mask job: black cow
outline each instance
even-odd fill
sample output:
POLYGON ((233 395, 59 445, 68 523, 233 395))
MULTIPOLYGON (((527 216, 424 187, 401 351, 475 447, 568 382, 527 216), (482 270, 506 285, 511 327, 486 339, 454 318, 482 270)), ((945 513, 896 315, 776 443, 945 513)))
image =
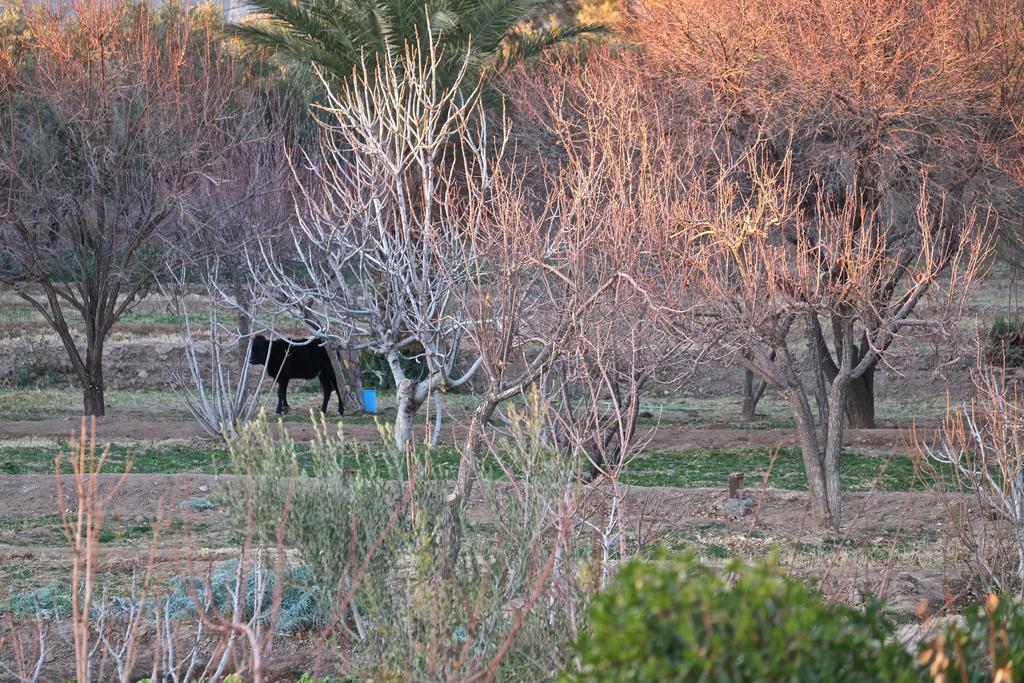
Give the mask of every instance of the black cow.
POLYGON ((339 414, 344 416, 344 406, 341 393, 327 351, 322 340, 294 339, 274 339, 272 342, 262 335, 257 335, 253 340, 249 361, 253 365, 266 365, 268 375, 278 382, 278 397, 277 414, 287 413, 290 409, 286 397, 288 382, 292 379, 311 379, 318 376, 323 392, 323 400, 321 411, 326 413, 332 391, 337 393, 339 414))

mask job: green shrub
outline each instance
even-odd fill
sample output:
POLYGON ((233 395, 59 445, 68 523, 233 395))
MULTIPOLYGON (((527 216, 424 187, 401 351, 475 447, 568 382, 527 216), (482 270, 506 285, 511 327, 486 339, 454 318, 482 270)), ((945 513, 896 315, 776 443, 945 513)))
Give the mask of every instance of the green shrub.
POLYGON ((1008 367, 1017 367, 1024 366, 1024 322, 1018 320, 1010 321, 1000 315, 994 322, 989 331, 985 348, 986 359, 991 363, 998 364, 1004 363, 1008 367))
POLYGON ((34 357, 25 364, 18 367, 11 380, 12 386, 19 388, 47 388, 59 385, 62 379, 62 375, 68 368, 55 360, 39 357, 34 357))
POLYGON ((8 611, 12 614, 21 615, 41 616, 45 618, 54 620, 68 617, 72 610, 72 598, 70 585, 62 583, 51 583, 29 592, 11 595, 7 600, 0 612, 8 611))
POLYGON ((577 641, 577 667, 562 680, 595 681, 714 681, 718 682, 763 681, 917 681, 911 656, 892 638, 891 626, 877 602, 871 601, 863 611, 824 602, 820 596, 786 574, 773 560, 748 566, 734 560, 721 572, 695 562, 690 552, 675 557, 661 553, 650 561, 634 560, 624 565, 614 582, 594 600, 589 612, 589 630, 577 641))
MULTIPOLYGON (((172 618, 194 618, 207 602, 207 588, 210 592, 209 602, 220 614, 231 614, 233 607, 233 596, 240 574, 238 560, 229 560, 215 567, 206 581, 196 577, 174 576, 170 581, 171 591, 165 602, 165 609, 172 618)), ((311 570, 306 565, 298 565, 288 572, 281 590, 280 605, 276 626, 280 631, 285 632, 322 627, 327 619, 326 606, 319 586, 314 582, 311 570)), ((245 573, 245 587, 244 600, 239 601, 246 620, 259 611, 261 616, 258 621, 265 623, 270 619, 269 608, 273 603, 276 580, 275 572, 265 569, 251 569, 245 573)))
MULTIPOLYGON (((359 353, 359 360, 361 368, 363 386, 368 389, 386 390, 395 388, 395 381, 386 356, 364 348, 359 353)), ((425 362, 419 357, 410 358, 408 354, 403 354, 400 364, 407 377, 416 381, 424 379, 427 375, 427 368, 425 362)))
MULTIPOLYGON (((448 484, 432 477, 432 461, 423 454, 405 455, 350 445, 318 423, 314 440, 308 446, 308 467, 300 467, 296 445, 283 430, 272 429, 262 417, 247 427, 231 448, 233 472, 241 474, 225 503, 241 534, 253 533, 255 542, 273 548, 281 532, 283 545, 296 551, 336 617, 334 635, 362 654, 353 664, 352 679, 389 681, 460 680, 486 668, 511 634, 515 637, 498 670, 500 680, 549 680, 562 670, 570 653, 569 619, 584 612, 583 593, 572 574, 562 575, 556 601, 540 599, 514 632, 515 607, 523 605, 552 546, 556 509, 573 477, 574 462, 542 448, 538 438, 511 439, 498 454, 509 473, 530 483, 511 496, 507 484, 483 480, 477 484, 492 523, 475 526, 447 504, 448 484)), ((576 547, 564 551, 566 566, 574 566, 576 547)))
POLYGON ((978 683, 993 681, 1007 683, 1019 679, 1019 672, 1024 672, 1024 607, 1019 600, 992 595, 982 604, 975 604, 965 610, 962 622, 953 621, 930 641, 921 645, 920 662, 927 667, 934 680, 960 681, 978 683))

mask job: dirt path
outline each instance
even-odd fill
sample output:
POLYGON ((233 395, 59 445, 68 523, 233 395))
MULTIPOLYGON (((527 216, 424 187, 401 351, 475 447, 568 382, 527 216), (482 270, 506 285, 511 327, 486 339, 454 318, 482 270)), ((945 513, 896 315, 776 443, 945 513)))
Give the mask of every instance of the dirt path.
MULTIPOLYGON (((127 517, 169 515, 207 521, 222 519, 225 513, 216 507, 197 506, 196 501, 216 500, 234 480, 233 476, 193 474, 133 474, 127 476, 111 502, 109 513, 127 517)), ((706 488, 634 487, 629 488, 625 501, 634 522, 670 530, 686 529, 715 520, 727 521, 720 507, 726 496, 726 489, 706 488)), ((941 521, 943 513, 931 492, 873 492, 845 494, 847 531, 865 532, 902 526, 920 528, 941 521)), ((58 514, 56 479, 51 475, 0 475, 0 519, 7 520, 41 517, 58 514)), ((759 502, 756 518, 759 527, 798 537, 817 534, 809 518, 806 493, 771 489, 764 492, 753 490, 747 492, 759 502)), ((76 504, 74 481, 70 474, 62 477, 64 508, 72 512, 76 504)), ((471 515, 483 520, 488 516, 479 486, 471 503, 471 515)), ((118 475, 100 475, 100 491, 108 491, 118 480, 118 475)), ((586 494, 596 505, 601 495, 597 487, 588 487, 586 494)), ((750 529, 752 518, 737 523, 737 529, 750 529)))
MULTIPOLYGON (((111 441, 118 443, 130 442, 191 441, 205 441, 216 444, 194 421, 163 421, 148 419, 116 418, 100 418, 97 425, 97 437, 100 442, 111 441)), ((0 439, 37 438, 67 439, 79 432, 80 418, 53 418, 35 421, 0 421, 0 439)), ((375 425, 347 423, 344 427, 344 433, 349 437, 362 442, 372 442, 380 438, 375 425)), ((291 437, 301 441, 314 437, 312 426, 304 423, 285 423, 285 427, 291 437)))
MULTIPOLYGON (((650 436, 647 448, 654 449, 758 448, 793 447, 797 445, 796 432, 790 429, 767 429, 699 428, 664 425, 655 429, 650 436)), ((205 434, 193 421, 158 421, 138 419, 111 419, 100 422, 96 430, 101 441, 127 442, 196 441, 208 439, 205 434)), ((912 441, 911 431, 902 429, 882 428, 867 430, 846 430, 845 444, 853 451, 866 454, 905 454, 912 441)), ((78 419, 53 418, 39 421, 0 421, 0 439, 47 438, 66 439, 78 430, 78 419)), ((380 438, 376 425, 361 423, 346 423, 343 428, 346 436, 361 442, 375 442, 380 438)), ((312 426, 302 423, 286 423, 285 427, 292 438, 302 442, 313 437, 312 426)), ((449 423, 443 431, 446 441, 460 440, 465 434, 465 425, 449 423)))
MULTIPOLYGON (((849 493, 845 496, 845 519, 841 535, 820 532, 810 518, 806 493, 776 490, 748 490, 757 507, 752 515, 734 521, 721 509, 728 493, 721 488, 630 487, 623 503, 623 524, 630 546, 648 548, 658 542, 697 548, 715 548, 714 558, 734 555, 762 556, 777 550, 795 573, 817 576, 825 593, 846 601, 856 585, 889 597, 895 610, 910 615, 921 602, 941 607, 948 578, 942 549, 943 507, 931 492, 849 493), (902 544, 910 550, 897 551, 902 544)), ((109 505, 108 513, 139 524, 157 518, 167 530, 172 520, 184 520, 178 532, 152 548, 145 537, 127 545, 101 546, 99 559, 106 570, 129 570, 152 563, 156 569, 169 575, 180 571, 183 562, 213 563, 236 556, 238 549, 225 546, 228 513, 219 505, 233 478, 196 474, 134 474, 127 477, 109 505), (200 530, 196 537, 189 536, 191 528, 200 530)), ((67 545, 52 536, 40 543, 31 542, 31 520, 51 518, 59 512, 56 479, 50 475, 4 475, 0 477, 0 521, 26 524, 27 536, 17 535, 8 543, 0 543, 0 568, 20 567, 38 578, 62 576, 70 561, 67 545)), ((608 496, 597 487, 585 489, 582 508, 597 526, 604 525, 608 496)), ((485 503, 482 487, 477 487, 467 516, 476 523, 500 524, 491 504, 485 503)), ((63 477, 63 507, 74 515, 76 501, 72 477, 63 477)), ((108 492, 118 479, 117 475, 100 475, 100 490, 108 492)))

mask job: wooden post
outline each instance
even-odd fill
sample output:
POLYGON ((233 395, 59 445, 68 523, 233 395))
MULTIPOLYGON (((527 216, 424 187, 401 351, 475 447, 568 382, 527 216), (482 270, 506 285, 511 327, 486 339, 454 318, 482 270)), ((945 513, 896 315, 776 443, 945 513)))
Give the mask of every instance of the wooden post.
POLYGON ((743 473, 739 472, 734 472, 729 474, 729 499, 737 499, 741 497, 741 491, 743 484, 743 473))

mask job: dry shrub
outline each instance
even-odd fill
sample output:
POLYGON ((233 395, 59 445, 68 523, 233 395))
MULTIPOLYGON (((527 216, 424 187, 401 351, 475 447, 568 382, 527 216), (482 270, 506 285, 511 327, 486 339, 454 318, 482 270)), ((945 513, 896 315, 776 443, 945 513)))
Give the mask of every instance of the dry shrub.
POLYGON ((1024 586, 1024 402, 1020 386, 1007 378, 1003 368, 979 367, 974 374, 975 398, 961 407, 950 407, 935 444, 919 440, 920 462, 932 478, 940 483, 940 495, 946 508, 957 543, 956 559, 961 563, 974 587, 983 592, 994 590, 1019 594, 1024 586), (944 481, 936 465, 941 465, 948 478, 944 481))
MULTIPOLYGON (((0 677, 23 682, 75 679, 84 683, 92 681, 190 681, 221 680, 236 673, 257 682, 272 677, 276 670, 295 666, 303 652, 274 651, 275 635, 313 626, 332 618, 315 603, 317 593, 300 566, 287 566, 283 546, 269 550, 253 544, 254 530, 245 530, 235 560, 214 565, 190 560, 198 553, 195 539, 187 536, 180 548, 179 574, 167 581, 158 574, 157 548, 171 521, 161 512, 153 524, 152 546, 124 588, 125 577, 108 570, 111 549, 102 547, 105 521, 130 469, 110 479, 104 471, 110 448, 97 448, 94 417, 88 431, 83 417, 80 435, 66 460, 71 462, 70 489, 61 475, 57 476, 57 498, 71 561, 67 579, 5 602, 0 630, 0 677)), ((64 454, 55 457, 56 470, 60 473, 64 454)))

